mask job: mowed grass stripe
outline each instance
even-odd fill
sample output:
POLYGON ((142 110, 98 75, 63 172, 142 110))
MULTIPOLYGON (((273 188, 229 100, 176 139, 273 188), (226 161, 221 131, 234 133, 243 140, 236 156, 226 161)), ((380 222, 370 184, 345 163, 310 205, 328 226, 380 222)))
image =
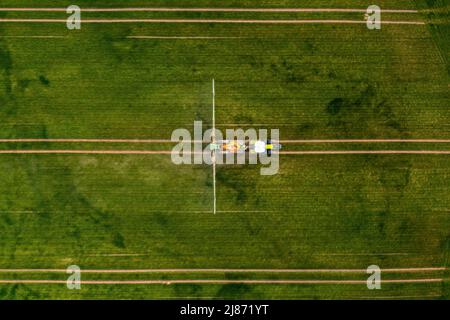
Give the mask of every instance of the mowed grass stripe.
MULTIPOLYGON (((222 269, 218 268, 208 269, 194 268, 190 268, 186 269, 91 269, 81 270, 82 273, 366 273, 367 269, 222 269)), ((384 268, 380 270, 384 273, 386 272, 393 273, 403 273, 445 271, 447 267, 423 267, 421 268, 384 268)), ((36 272, 43 273, 66 273, 68 269, 0 269, 0 273, 32 273, 36 272)))

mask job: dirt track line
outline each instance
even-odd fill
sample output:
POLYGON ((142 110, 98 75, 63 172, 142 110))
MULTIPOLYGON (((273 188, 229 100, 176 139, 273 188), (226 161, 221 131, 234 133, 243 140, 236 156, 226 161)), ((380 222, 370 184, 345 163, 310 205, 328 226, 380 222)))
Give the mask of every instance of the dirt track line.
MULTIPOLYGON (((80 23, 211 23, 234 24, 366 24, 366 21, 362 20, 255 20, 233 19, 82 19, 80 23)), ((41 23, 66 23, 67 19, 19 19, 13 18, 7 19, 0 19, 0 22, 41 23)), ((381 24, 390 25, 424 25, 427 23, 420 21, 386 21, 382 20, 381 24)))
MULTIPOLYGON (((162 284, 166 285, 177 284, 366 284, 367 280, 85 280, 80 282, 80 284, 131 284, 129 285, 138 284, 162 284)), ((0 284, 67 284, 67 280, 0 280, 0 284)), ((443 278, 430 278, 426 279, 383 280, 382 283, 438 283, 443 282, 443 278)))
MULTIPOLYGON (((173 151, 160 151, 138 150, 0 150, 0 154, 111 154, 111 155, 115 154, 132 155, 136 154, 137 155, 141 154, 142 155, 158 155, 171 154, 173 151)), ((197 154, 195 153, 190 151, 190 154, 197 154)), ((197 153, 201 154, 201 152, 197 153)))
MULTIPOLYGON (((166 150, 92 150, 0 150, 0 154, 86 154, 125 155, 161 155, 172 154, 172 151, 166 150)), ((445 155, 450 154, 450 151, 430 150, 341 150, 343 151, 335 150, 331 150, 327 151, 284 151, 276 152, 276 154, 285 155, 338 155, 351 154, 355 155, 357 154, 361 155, 374 154, 401 154, 424 155, 445 155)), ((185 154, 195 155, 196 154, 203 154, 203 152, 190 152, 185 154)))
MULTIPOLYGON (((91 269, 81 270, 82 273, 228 273, 226 272, 235 273, 366 273, 366 269, 225 269, 221 268, 201 269, 186 268, 184 269, 91 269)), ((389 268, 381 269, 382 272, 397 273, 431 272, 438 271, 444 271, 448 269, 445 267, 425 267, 421 268, 389 268)), ((67 269, 0 269, 0 273, 66 273, 67 269)))
POLYGON ((38 39, 43 38, 41 39, 54 38, 66 38, 66 36, 0 36, 0 38, 34 38, 38 39))
MULTIPOLYGON (((13 139, 0 139, 0 143, 10 143, 33 142, 49 142, 72 143, 80 143, 84 142, 89 143, 178 143, 181 141, 173 141, 169 139, 88 139, 84 138, 80 139, 43 139, 37 138, 35 139, 31 138, 17 139, 11 138, 13 139)), ((304 139, 302 140, 280 140, 277 142, 286 144, 305 143, 450 143, 450 139, 304 139)), ((183 141, 189 143, 201 142, 208 143, 208 141, 192 140, 190 141, 183 141)))
POLYGON ((450 139, 311 139, 309 140, 280 140, 279 142, 284 144, 307 143, 450 143, 450 139))
POLYGON ((435 155, 443 155, 450 154, 450 151, 432 150, 336 150, 328 151, 282 151, 277 153, 287 155, 335 155, 354 154, 352 155, 358 154, 362 155, 371 154, 409 154, 418 155, 422 154, 435 155))
MULTIPOLYGON (((91 143, 178 143, 179 141, 174 142, 168 139, 0 139, 0 143, 5 143, 28 142, 50 142, 73 143, 78 143, 82 142, 91 143)), ((199 142, 194 140, 188 142, 199 142)))
MULTIPOLYGON (((81 8, 81 12, 293 12, 365 12, 368 10, 365 8, 358 9, 356 8, 279 8, 147 8, 149 7, 142 8, 133 7, 129 8, 81 8)), ((31 12, 35 11, 52 12, 66 12, 67 8, 0 8, 0 11, 26 11, 31 12)), ((382 9, 381 12, 388 13, 418 13, 418 10, 388 9, 382 9)))

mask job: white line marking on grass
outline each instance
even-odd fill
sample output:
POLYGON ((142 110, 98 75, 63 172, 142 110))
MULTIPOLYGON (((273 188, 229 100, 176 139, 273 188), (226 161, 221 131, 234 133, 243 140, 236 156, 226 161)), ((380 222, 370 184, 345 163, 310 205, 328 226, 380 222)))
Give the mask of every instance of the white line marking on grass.
MULTIPOLYGON (((159 210, 147 210, 144 212, 149 213, 166 213, 170 214, 177 213, 211 213, 211 210, 181 210, 183 209, 177 210, 169 210, 161 209, 159 210)), ((0 211, 0 213, 26 214, 43 213, 44 213, 44 211, 40 211, 12 210, 7 210, 9 211, 2 210, 4 211, 0 211)), ((58 210, 46 210, 45 213, 63 213, 66 211, 58 210)), ((194 191, 190 192, 183 192, 186 194, 200 194, 205 192, 199 191, 192 192, 194 191)), ((160 192, 154 192, 157 194, 160 192)))
POLYGON ((450 143, 450 139, 312 139, 306 140, 281 140, 278 142, 287 144, 304 143, 450 143))
POLYGON ((356 154, 362 154, 360 155, 369 154, 418 154, 416 155, 423 154, 442 155, 446 154, 450 154, 450 151, 430 150, 335 150, 329 151, 281 151, 277 153, 287 155, 333 155, 356 154))
MULTIPOLYGON (((216 152, 214 148, 212 156, 213 168, 213 213, 216 214, 216 152)), ((213 78, 212 83, 212 142, 214 145, 216 141, 215 138, 215 81, 213 78)))
POLYGON ((0 36, 0 38, 30 38, 41 39, 54 38, 68 38, 65 36, 35 36, 29 35, 31 36, 0 36))
MULTIPOLYGON (((172 151, 160 150, 39 150, 0 150, 0 154, 97 154, 116 155, 114 154, 123 155, 168 155, 172 153, 172 151)), ((331 150, 329 151, 281 151, 276 153, 283 155, 331 155, 358 154, 362 155, 373 154, 400 154, 423 155, 445 155, 450 154, 450 151, 430 150, 353 150, 355 151, 347 150, 331 150)), ((203 152, 190 152, 189 155, 199 154, 203 154, 203 152)))
POLYGON ((278 211, 260 210, 221 210, 216 212, 220 213, 277 213, 278 211))
MULTIPOLYGON (((366 24, 366 20, 255 20, 233 19, 85 19, 81 22, 85 24, 88 23, 207 23, 230 24, 366 24)), ((0 19, 0 22, 23 23, 66 23, 67 19, 22 19, 12 18, 10 19, 0 19)), ((381 24, 388 25, 424 25, 427 23, 420 21, 387 21, 383 20, 381 24)))
MULTIPOLYGON (((32 138, 18 139, 13 138, 11 139, 0 139, 0 143, 33 142, 49 142, 72 143, 79 143, 83 142, 90 143, 179 143, 168 139, 83 139, 60 139, 44 138, 46 139, 36 138, 37 139, 32 138)), ((189 141, 192 142, 198 142, 196 141, 189 141)))
MULTIPOLYGON (((368 280, 191 280, 185 279, 187 280, 86 280, 80 281, 80 284, 95 284, 99 285, 120 284, 136 285, 141 284, 162 284, 166 285, 177 284, 366 284, 368 280)), ((0 280, 0 284, 66 284, 67 280, 0 280)), ((439 283, 443 282, 443 278, 430 278, 426 279, 411 279, 389 280, 383 280, 383 283, 439 283)))
MULTIPOLYGON (((114 155, 112 154, 133 155, 170 155, 172 151, 161 151, 139 150, 0 150, 0 154, 107 154, 114 155)), ((189 154, 196 154, 194 151, 189 154)))
MULTIPOLYGON (((84 8, 80 10, 83 12, 280 12, 278 13, 287 12, 365 12, 368 10, 365 8, 289 8, 155 8, 143 7, 139 8, 135 7, 129 8, 84 8)), ((66 12, 67 8, 0 8, 0 11, 12 12, 13 11, 26 11, 31 12, 35 11, 52 12, 66 12)), ((388 13, 418 13, 418 10, 398 9, 382 9, 381 12, 388 13)))
MULTIPOLYGON (((59 138, 61 139, 49 138, 13 138, 9 139, 0 139, 0 143, 43 142, 75 143, 79 143, 83 142, 90 143, 179 143, 168 139, 91 139, 87 138, 76 139, 78 138, 71 139, 59 138)), ((305 139, 301 140, 279 140, 278 142, 287 144, 304 143, 381 143, 450 143, 450 139, 305 139)), ((186 142, 203 142, 201 141, 191 140, 186 142)), ((206 143, 208 141, 202 141, 206 143)))
MULTIPOLYGON (((47 142, 70 143, 84 143, 82 142, 89 143, 178 143, 178 141, 174 141, 167 139, 60 139, 44 138, 46 139, 36 138, 37 139, 32 138, 18 139, 13 138, 11 139, 0 139, 0 143, 14 143, 43 142, 47 142)), ((192 140, 187 142, 195 143, 196 142, 204 142, 202 141, 192 140)))

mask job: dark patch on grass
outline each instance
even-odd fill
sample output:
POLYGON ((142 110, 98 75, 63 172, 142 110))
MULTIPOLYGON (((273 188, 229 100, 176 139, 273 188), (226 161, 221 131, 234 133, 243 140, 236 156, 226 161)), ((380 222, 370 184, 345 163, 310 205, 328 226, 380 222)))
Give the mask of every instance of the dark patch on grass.
POLYGON ((46 86, 49 86, 50 84, 50 80, 48 80, 45 76, 41 75, 40 74, 39 79, 40 83, 46 86))
POLYGON ((184 297, 192 297, 201 296, 202 289, 202 285, 192 284, 187 284, 189 285, 184 284, 180 285, 181 284, 176 284, 172 286, 176 294, 173 296, 184 297))
POLYGON ((80 194, 75 190, 73 192, 73 198, 69 197, 68 200, 72 199, 76 200, 75 205, 77 204, 81 205, 81 208, 84 208, 89 209, 85 212, 89 212, 89 215, 92 221, 93 221, 97 224, 101 225, 106 229, 110 228, 111 224, 108 222, 111 218, 111 214, 107 212, 94 207, 89 201, 86 197, 80 194))
POLYGON ((204 112, 204 106, 199 106, 199 108, 201 111, 195 111, 195 121, 200 121, 204 123, 209 123, 211 120, 207 117, 201 113, 204 112))
POLYGON ((131 28, 126 27, 119 29, 111 29, 109 33, 104 33, 101 41, 105 48, 105 52, 108 56, 112 56, 117 62, 121 63, 125 61, 133 61, 134 59, 132 53, 137 47, 137 42, 131 42, 126 39, 127 36, 131 35, 131 28))
POLYGON ((337 79, 337 75, 335 71, 329 71, 328 74, 328 78, 333 80, 337 79))
POLYGON ((6 300, 27 299, 27 300, 34 299, 38 299, 40 298, 40 294, 38 291, 34 290, 27 286, 22 284, 11 284, 13 285, 8 285, 5 287, 0 288, 0 299, 2 300, 6 300))
POLYGON ((161 213, 156 213, 154 216, 155 221, 161 226, 167 226, 168 222, 169 222, 166 216, 161 213))
POLYGON ((240 172, 236 172, 231 170, 218 170, 216 175, 217 179, 222 185, 226 186, 235 190, 237 194, 235 202, 241 204, 247 200, 247 195, 246 190, 251 190, 254 188, 249 188, 248 185, 243 185, 240 176, 240 172))
POLYGON ((116 246, 121 247, 125 245, 125 241, 118 236, 114 234, 113 223, 111 214, 93 206, 87 198, 79 192, 72 177, 72 172, 68 167, 54 159, 46 160, 45 158, 32 156, 18 162, 23 168, 27 174, 28 178, 28 183, 31 187, 33 191, 34 210, 39 212, 38 219, 42 220, 38 224, 49 225, 61 219, 65 219, 67 231, 66 236, 77 241, 72 249, 82 250, 89 243, 85 240, 88 235, 84 231, 79 229, 79 225, 88 223, 96 225, 97 232, 102 232, 104 237, 110 236, 116 246), (53 169, 48 169, 49 165, 49 160, 53 169))
POLYGON ((376 222, 377 230, 380 235, 384 237, 387 236, 386 231, 386 220, 388 213, 388 211, 381 211, 376 213, 376 217, 375 218, 376 222))
POLYGON ((441 1, 438 0, 425 0, 426 4, 430 7, 434 7, 434 6, 441 1))
POLYGON ((273 75, 279 78, 283 81, 287 83, 295 83, 297 84, 305 82, 306 77, 303 73, 303 69, 301 69, 297 66, 284 60, 279 64, 271 63, 271 70, 273 75))
POLYGON ((8 215, 1 215, 0 217, 3 225, 6 225, 11 226, 15 223, 14 222, 8 215))
MULTIPOLYGON (((15 125, 12 127, 12 131, 8 138, 39 138, 46 139, 48 138, 48 134, 46 125, 42 124, 31 124, 29 125, 15 125)), ((17 145, 19 149, 22 148, 26 149, 30 147, 30 145, 25 143, 19 143, 17 145)), ((45 143, 41 145, 47 148, 48 144, 45 143)))
POLYGON ((213 187, 213 184, 211 175, 207 176, 209 177, 205 182, 205 186, 208 187, 213 187))
POLYGON ((2 92, 0 89, 0 102, 3 104, 9 100, 13 100, 12 91, 11 72, 13 64, 11 55, 9 51, 4 44, 0 42, 0 83, 3 82, 3 87, 6 97, 2 99, 2 92), (3 81, 2 81, 2 73, 3 75, 3 81))
POLYGON ((335 115, 339 113, 345 102, 343 98, 335 98, 328 103, 327 108, 327 112, 333 115, 335 115))
POLYGON ((238 114, 233 117, 233 118, 236 123, 242 123, 249 124, 253 124, 254 119, 250 116, 241 114, 238 114))
MULTIPOLYGON (((361 131, 364 137, 378 136, 378 132, 384 127, 391 137, 407 134, 407 130, 401 124, 394 111, 395 102, 389 100, 389 98, 383 97, 378 93, 376 86, 370 84, 360 83, 360 94, 354 98, 339 97, 332 99, 326 106, 326 110, 329 115, 328 127, 331 127, 338 136, 347 137, 353 137, 357 134, 361 135, 361 131)), ((352 90, 359 90, 356 86, 352 90)))
POLYGON ((299 136, 306 136, 307 133, 313 131, 315 126, 311 123, 303 123, 296 127, 296 131, 299 136))
POLYGON ((19 80, 18 81, 18 86, 22 91, 28 88, 30 83, 33 81, 29 79, 21 79, 19 80))
POLYGON ((287 73, 286 78, 286 82, 289 83, 301 83, 305 81, 305 76, 304 76, 300 74, 295 73, 294 71, 291 71, 287 73))
POLYGON ((304 44, 305 49, 310 52, 312 53, 316 48, 314 43, 310 40, 307 40, 303 42, 304 44))
POLYGON ((69 233, 73 238, 77 239, 77 240, 81 238, 81 232, 79 227, 75 226, 69 231, 69 233))
POLYGON ((10 287, 9 291, 7 291, 6 295, 6 299, 15 299, 16 297, 16 293, 19 286, 19 284, 14 284, 10 287))
POLYGON ((242 224, 245 225, 245 229, 251 237, 252 236, 258 236, 261 232, 261 227, 258 225, 256 225, 252 224, 252 220, 248 217, 246 216, 242 216, 242 224))
POLYGON ((6 47, 4 44, 3 46, 0 42, 0 68, 8 72, 9 73, 12 68, 12 59, 10 53, 6 47))
POLYGON ((251 293, 252 289, 252 287, 246 284, 226 284, 221 287, 218 291, 216 295, 216 297, 220 298, 229 299, 237 299, 242 298, 247 294, 251 293))
POLYGON ((0 290, 0 298, 3 299, 13 300, 20 299, 24 299, 28 300, 39 299, 40 297, 40 293, 36 290, 31 289, 30 287, 22 284, 14 284, 10 286, 10 289, 3 290, 4 294, 4 296, 0 290))
POLYGON ((113 245, 119 248, 125 248, 125 240, 122 234, 121 234, 117 232, 117 233, 114 234, 113 237, 112 241, 113 245))
POLYGON ((0 287, 0 300, 6 300, 7 298, 7 288, 5 287, 0 287))
POLYGON ((405 159, 398 159, 394 161, 392 159, 384 158, 378 160, 375 165, 378 165, 378 174, 379 180, 388 195, 394 192, 402 192, 406 188, 410 181, 411 171, 411 164, 409 160, 405 159))

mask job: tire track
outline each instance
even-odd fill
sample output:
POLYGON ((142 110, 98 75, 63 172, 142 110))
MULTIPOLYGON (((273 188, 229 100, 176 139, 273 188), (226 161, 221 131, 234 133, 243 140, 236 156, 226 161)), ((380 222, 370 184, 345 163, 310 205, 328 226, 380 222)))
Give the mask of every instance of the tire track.
MULTIPOLYGON (((0 139, 0 143, 25 143, 44 142, 67 143, 141 143, 178 143, 181 141, 173 141, 169 139, 94 139, 81 138, 77 139, 58 139, 46 138, 16 139, 0 139)), ((316 144, 325 143, 450 143, 450 139, 305 139, 301 140, 280 140, 276 142, 287 144, 304 143, 318 143, 316 144)), ((208 141, 192 140, 187 140, 186 143, 194 143, 203 142, 208 143, 208 141)))
MULTIPOLYGON (((17 143, 40 142, 44 142, 77 143, 172 143, 176 143, 171 140, 167 139, 86 139, 81 139, 0 139, 0 143, 17 143)), ((198 142, 200 141, 193 140, 187 142, 198 142)))
MULTIPOLYGON (((81 24, 90 23, 191 23, 195 24, 197 23, 238 24, 294 24, 292 25, 301 24, 366 24, 366 20, 257 20, 235 19, 82 19, 81 24)), ((66 23, 67 19, 29 19, 7 18, 1 18, 0 22, 7 23, 7 22, 14 23, 66 23)), ((420 21, 387 21, 383 20, 380 24, 389 25, 424 25, 427 23, 420 21)))
MULTIPOLYGON (((80 280, 80 284, 104 285, 121 284, 133 285, 138 284, 161 284, 165 285, 180 284, 367 284, 367 280, 193 280, 188 279, 184 280, 84 280, 80 280)), ((0 280, 0 284, 67 284, 67 280, 0 280)), ((414 279, 392 280, 383 280, 382 283, 431 283, 443 283, 443 278, 427 278, 425 279, 414 279)))
POLYGON ((356 155, 383 154, 383 155, 396 154, 426 155, 445 155, 450 154, 450 151, 436 150, 330 150, 326 151, 284 151, 278 152, 278 154, 289 155, 345 155, 347 154, 356 155))
POLYGON ((303 143, 362 143, 450 143, 450 139, 312 139, 306 140, 279 140, 280 143, 288 144, 303 143))
MULTIPOLYGON (((144 8, 132 7, 130 8, 81 8, 81 12, 266 12, 279 13, 288 12, 286 13, 305 12, 361 12, 365 13, 368 9, 364 8, 359 9, 357 8, 152 8, 146 7, 144 8)), ((9 12, 39 12, 66 12, 67 8, 0 8, 0 11, 9 12)), ((382 9, 381 12, 388 13, 418 13, 418 10, 390 9, 382 9)))
MULTIPOLYGON (((329 150, 325 151, 287 151, 273 152, 274 154, 285 155, 360 155, 379 154, 383 155, 396 154, 425 155, 445 155, 450 154, 450 151, 436 150, 329 150)), ((62 154, 60 155, 68 154, 93 154, 116 155, 165 155, 172 154, 173 151, 165 150, 0 150, 0 154, 62 154)), ((203 154, 203 152, 189 152, 184 154, 194 155, 197 154, 203 154)))

